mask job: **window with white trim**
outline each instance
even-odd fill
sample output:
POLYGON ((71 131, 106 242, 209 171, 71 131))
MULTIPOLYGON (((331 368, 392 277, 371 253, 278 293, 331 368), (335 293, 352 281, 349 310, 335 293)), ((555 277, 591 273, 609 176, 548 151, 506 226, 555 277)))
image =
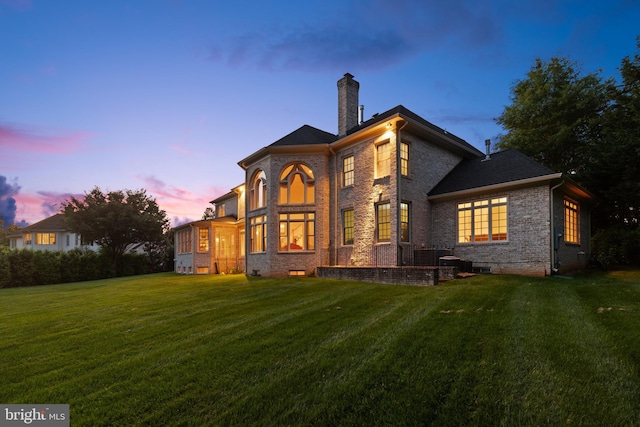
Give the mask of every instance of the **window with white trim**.
POLYGON ((376 205, 376 238, 378 242, 386 242, 390 241, 391 231, 391 222, 390 207, 390 203, 384 203, 376 205))
POLYGON ((389 176, 391 172, 391 142, 386 142, 376 146, 376 177, 380 178, 382 177, 389 176))
POLYGON ((279 204, 314 204, 314 176, 312 170, 302 163, 294 163, 284 168, 280 175, 280 183, 279 204))
POLYGON ((254 253, 257 252, 265 252, 267 245, 267 219, 266 215, 261 215, 250 219, 250 252, 254 253))
POLYGON ((350 156, 343 158, 343 186, 345 187, 354 185, 354 156, 350 156))

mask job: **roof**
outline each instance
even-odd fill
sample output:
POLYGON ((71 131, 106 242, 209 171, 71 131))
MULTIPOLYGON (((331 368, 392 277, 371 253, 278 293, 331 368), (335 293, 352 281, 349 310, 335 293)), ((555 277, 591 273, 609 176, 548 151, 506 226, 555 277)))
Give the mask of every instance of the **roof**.
POLYGON ((277 146, 302 145, 327 144, 336 140, 336 135, 326 132, 308 125, 303 125, 303 126, 271 144, 270 147, 277 146))
POLYGON ((434 131, 455 141, 460 144, 465 146, 471 150, 478 152, 477 148, 476 148, 463 139, 439 127, 423 118, 402 105, 399 105, 380 114, 374 114, 373 117, 357 126, 347 131, 347 136, 374 124, 385 120, 395 115, 399 115, 410 119, 434 131))
POLYGON ((65 215, 60 213, 59 213, 28 226, 20 230, 21 233, 35 231, 45 231, 64 230, 68 229, 65 223, 65 215))
POLYGON ((520 152, 516 150, 506 150, 492 154, 488 160, 484 157, 480 158, 463 160, 429 192, 429 196, 433 196, 491 186, 502 184, 518 182, 546 177, 550 179, 562 176, 520 152))

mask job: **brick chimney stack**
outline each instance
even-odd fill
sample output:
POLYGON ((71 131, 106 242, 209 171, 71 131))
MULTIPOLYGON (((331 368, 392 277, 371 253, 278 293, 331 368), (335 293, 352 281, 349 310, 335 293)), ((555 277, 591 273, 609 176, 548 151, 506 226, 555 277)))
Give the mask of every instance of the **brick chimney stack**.
POLYGON ((338 136, 345 136, 349 130, 358 125, 358 99, 359 83, 353 79, 353 75, 346 73, 343 78, 337 82, 338 90, 338 136))

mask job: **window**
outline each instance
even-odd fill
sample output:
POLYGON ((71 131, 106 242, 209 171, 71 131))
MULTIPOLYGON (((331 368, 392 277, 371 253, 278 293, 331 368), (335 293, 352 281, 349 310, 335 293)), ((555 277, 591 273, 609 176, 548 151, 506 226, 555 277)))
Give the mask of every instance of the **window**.
POLYGON ((458 242, 463 243, 478 242, 503 241, 507 241, 507 198, 503 197, 458 204, 458 242))
POLYGON ((354 241, 354 209, 351 209, 343 211, 343 245, 353 245, 354 241))
POLYGON ((391 171, 391 144, 388 142, 381 144, 376 147, 376 169, 377 177, 382 177, 389 176, 391 171))
POLYGON ((27 245, 31 245, 32 243, 32 234, 30 233, 28 233, 24 235, 24 244, 27 245))
POLYGON ((377 205, 376 210, 377 232, 377 241, 380 242, 390 241, 391 230, 390 217, 390 205, 391 204, 387 203, 377 205))
POLYGON ((55 233, 36 233, 36 244, 39 245, 55 245, 56 241, 56 237, 55 233))
POLYGON ((250 209, 256 209, 267 206, 267 189, 266 176, 264 171, 258 170, 255 174, 250 187, 250 209))
POLYGON ((188 253, 192 251, 191 247, 192 243, 191 238, 191 229, 185 229, 187 230, 182 230, 177 233, 178 241, 178 253, 188 253))
POLYGON ((295 163, 284 168, 280 176, 280 183, 279 204, 310 204, 314 203, 314 175, 310 168, 300 163, 295 163))
POLYGON ((343 158, 343 186, 349 186, 354 185, 354 156, 350 156, 343 158))
POLYGON ((201 252, 205 252, 209 251, 209 229, 207 228, 199 228, 198 231, 198 251, 201 252))
POLYGON ((315 213, 286 213, 279 215, 280 242, 279 251, 311 251, 315 249, 315 213))
POLYGON ((239 231, 239 248, 240 252, 239 257, 244 258, 245 256, 245 248, 246 242, 245 243, 246 234, 245 236, 245 231, 244 229, 239 231))
POLYGON ((580 243, 579 210, 579 206, 577 203, 564 199, 564 242, 578 244, 580 243))
POLYGON ((216 205, 216 218, 221 218, 225 216, 226 216, 226 209, 225 204, 218 204, 220 205, 216 205))
POLYGON ((400 145, 400 160, 401 172, 402 176, 408 176, 409 174, 409 146, 407 143, 401 142, 400 145))
POLYGON ((410 205, 407 203, 401 203, 400 208, 401 206, 400 215, 400 227, 401 225, 400 234, 400 242, 410 242, 410 205))
POLYGON ((250 219, 250 252, 265 252, 267 245, 267 226, 266 222, 267 218, 265 214, 261 216, 255 217, 250 219))

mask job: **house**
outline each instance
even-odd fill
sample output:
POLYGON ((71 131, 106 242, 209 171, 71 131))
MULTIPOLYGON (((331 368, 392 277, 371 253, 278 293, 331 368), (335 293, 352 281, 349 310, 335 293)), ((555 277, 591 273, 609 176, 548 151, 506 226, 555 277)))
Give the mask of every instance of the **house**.
POLYGON ((305 125, 238 162, 245 173, 245 193, 233 192, 244 205, 244 231, 238 242, 245 247, 245 271, 263 275, 306 275, 328 267, 369 267, 384 268, 419 265, 424 251, 443 251, 484 271, 543 275, 583 268, 588 261, 591 195, 566 176, 554 172, 516 151, 490 153, 488 144, 484 153, 457 136, 429 122, 401 105, 364 121, 358 101, 359 83, 348 73, 338 81, 338 135, 305 125))
POLYGON ((216 218, 191 222, 174 228, 175 232, 174 238, 175 256, 174 263, 175 272, 183 274, 214 274, 244 271, 245 250, 244 203, 244 185, 239 185, 228 193, 212 201, 215 206, 216 218))
POLYGON ((54 215, 17 231, 9 235, 10 249, 26 249, 48 251, 69 251, 75 249, 83 249, 98 250, 98 246, 92 242, 90 243, 83 242, 80 235, 69 230, 66 226, 64 220, 64 214, 56 214, 54 215))

